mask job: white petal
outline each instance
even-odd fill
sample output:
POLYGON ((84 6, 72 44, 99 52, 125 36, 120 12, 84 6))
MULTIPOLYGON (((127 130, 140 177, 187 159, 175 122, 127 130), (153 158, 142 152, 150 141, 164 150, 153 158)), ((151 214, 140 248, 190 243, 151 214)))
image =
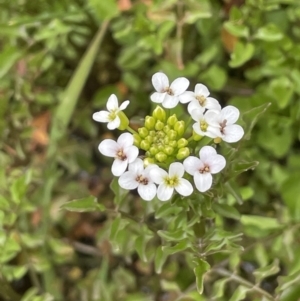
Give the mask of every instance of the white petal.
POLYGON ((224 157, 221 155, 215 155, 210 158, 209 159, 208 164, 209 162, 210 173, 213 174, 220 172, 225 166, 226 165, 226 161, 224 157))
POLYGON ((186 172, 192 175, 194 175, 199 169, 203 167, 203 165, 200 159, 196 157, 192 156, 190 156, 184 160, 183 165, 185 169, 186 172))
POLYGON ((228 125, 229 124, 234 124, 238 119, 240 114, 238 109, 236 107, 232 106, 227 106, 221 110, 222 121, 226 119, 228 125))
POLYGON ((224 121, 221 118, 221 114, 214 111, 210 111, 210 110, 208 111, 204 114, 206 122, 210 125, 212 125, 210 126, 220 127, 220 122, 224 121))
POLYGON ((209 97, 206 99, 206 103, 205 108, 209 110, 215 111, 219 113, 221 111, 221 107, 218 101, 219 100, 217 100, 213 98, 209 97))
POLYGON ((149 184, 145 185, 140 184, 138 187, 138 192, 142 199, 146 201, 150 201, 151 200, 155 197, 156 193, 156 187, 154 183, 147 183, 149 184))
POLYGON ((207 127, 206 136, 207 136, 211 138, 215 138, 223 136, 222 135, 220 131, 220 127, 209 126, 207 127))
POLYGON ((118 108, 118 100, 115 94, 112 94, 109 98, 107 102, 107 106, 106 104, 108 111, 110 111, 117 110, 118 108))
POLYGON ((132 134, 128 133, 125 133, 121 134, 117 140, 117 142, 120 146, 124 148, 127 147, 132 146, 133 144, 133 138, 132 134))
POLYGON ((202 96, 206 97, 210 95, 210 93, 208 89, 205 85, 201 84, 197 84, 195 87, 195 94, 198 96, 202 96))
POLYGON ((138 187, 139 183, 135 180, 136 176, 137 175, 132 172, 128 171, 123 174, 122 174, 118 180, 119 185, 124 189, 130 190, 135 189, 138 187))
POLYGON ((119 149, 119 145, 114 140, 110 139, 105 139, 100 143, 98 148, 100 152, 101 153, 106 156, 111 157, 115 157, 117 152, 119 149))
POLYGON ((95 113, 94 113, 92 117, 95 121, 100 122, 109 122, 109 115, 110 113, 106 111, 100 111, 95 113))
POLYGON ((182 103, 187 103, 193 100, 195 100, 195 96, 194 92, 188 91, 185 92, 179 96, 179 101, 182 103))
POLYGON ((119 159, 115 159, 112 165, 112 174, 115 176, 121 176, 125 171, 127 167, 128 163, 128 161, 126 160, 123 161, 119 159))
POLYGON ((107 127, 109 130, 113 130, 119 127, 120 126, 120 122, 121 122, 119 117, 117 115, 116 118, 112 121, 108 122, 107 127))
POLYGON ((170 199, 173 193, 174 189, 175 188, 168 187, 164 183, 160 184, 157 190, 157 195, 158 199, 162 201, 166 201, 170 199))
POLYGON ((166 171, 161 168, 158 167, 158 166, 155 168, 151 168, 149 174, 150 172, 150 177, 153 182, 157 184, 160 184, 164 182, 164 178, 168 177, 168 175, 166 171))
POLYGON ((192 127, 194 128, 192 129, 196 132, 195 133, 201 136, 205 136, 205 132, 202 131, 200 127, 200 124, 198 123, 194 123, 192 127))
POLYGON ((200 112, 203 116, 204 110, 205 112, 205 107, 202 107, 196 99, 194 102, 194 100, 190 102, 187 109, 188 109, 189 114, 192 115, 193 110, 197 110, 200 111, 200 112))
MULTIPOLYGON (((204 119, 203 111, 205 110, 202 109, 194 108, 190 113, 193 120, 197 121, 198 122, 203 119, 204 119)), ((188 105, 193 105, 191 104, 195 102, 192 102, 188 105)))
POLYGON ((133 162, 129 164, 128 170, 136 175, 139 175, 143 173, 144 171, 144 166, 143 161, 139 158, 138 158, 133 161, 133 162))
POLYGON ((176 186, 175 189, 179 194, 183 196, 187 196, 191 195, 193 191, 193 187, 191 183, 187 180, 182 178, 183 179, 180 179, 179 185, 176 186))
POLYGON ((124 153, 126 154, 128 162, 131 163, 135 161, 138 156, 139 152, 138 148, 135 146, 131 146, 129 147, 124 149, 124 153))
POLYGON ((162 103, 165 98, 167 94, 166 92, 162 93, 158 92, 154 92, 150 97, 151 101, 157 103, 162 103))
POLYGON ((168 109, 176 107, 179 101, 179 98, 177 96, 173 96, 166 94, 164 99, 162 103, 162 106, 165 108, 170 108, 168 109))
POLYGON ((189 85, 189 80, 183 77, 181 77, 176 79, 172 82, 172 83, 170 87, 175 96, 177 96, 181 94, 186 91, 189 85))
POLYGON ((203 174, 199 173, 195 173, 194 178, 195 185, 197 189, 201 192, 204 192, 211 188, 212 182, 212 175, 209 173, 205 173, 203 174))
MULTIPOLYGON (((169 86, 169 82, 168 78, 165 74, 161 72, 156 72, 152 77, 152 83, 156 91, 160 92, 164 92, 166 88, 170 87, 169 86)), ((153 99, 152 101, 154 101, 153 99)))
POLYGON ((175 162, 171 164, 169 168, 169 176, 171 177, 176 176, 180 178, 183 176, 185 171, 184 168, 183 164, 178 162, 175 162))
POLYGON ((217 153, 215 149, 213 147, 209 146, 204 146, 204 148, 203 146, 199 152, 199 156, 201 160, 205 163, 207 163, 209 160, 211 156, 215 156, 217 153))
POLYGON ((120 105, 119 110, 121 111, 126 109, 130 102, 131 101, 127 100, 125 101, 120 105))
POLYGON ((243 136, 244 135, 244 131, 242 127, 239 125, 233 124, 235 125, 229 125, 224 128, 224 134, 222 138, 225 142, 232 143, 239 141, 243 136))

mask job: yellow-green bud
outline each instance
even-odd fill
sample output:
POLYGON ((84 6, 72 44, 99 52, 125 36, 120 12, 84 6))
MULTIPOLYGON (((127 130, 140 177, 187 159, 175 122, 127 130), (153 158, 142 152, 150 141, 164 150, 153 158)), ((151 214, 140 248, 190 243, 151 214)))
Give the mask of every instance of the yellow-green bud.
POLYGON ((184 134, 185 128, 185 122, 183 121, 177 121, 174 126, 174 130, 178 133, 178 136, 182 136, 184 134))
POLYGON ((153 130, 155 126, 156 121, 154 117, 152 116, 146 116, 145 121, 145 127, 149 130, 153 130))
POLYGON ((149 133, 146 127, 143 127, 138 129, 138 134, 139 132, 140 137, 145 138, 147 137, 149 133))
POLYGON ((133 144, 138 147, 140 146, 140 142, 142 141, 141 136, 140 138, 139 134, 133 134, 134 142, 133 144))
POLYGON ((166 113, 164 109, 159 106, 157 106, 153 112, 152 115, 154 118, 163 122, 165 122, 166 118, 166 113))
POLYGON ((149 150, 150 154, 153 156, 155 156, 158 152, 158 151, 157 147, 155 147, 151 146, 149 150))
POLYGON ((182 160, 186 158, 190 155, 190 152, 188 147, 186 147, 179 149, 179 150, 176 156, 176 157, 178 160, 182 160))
POLYGON ((172 155, 174 151, 174 148, 168 145, 167 144, 164 148, 164 150, 165 154, 170 155, 172 155))
POLYGON ((155 125, 155 129, 158 131, 162 130, 164 127, 164 123, 162 121, 158 120, 155 125))
POLYGON ((151 164, 154 164, 155 162, 156 161, 152 158, 145 158, 144 161, 144 166, 146 167, 151 164))
POLYGON ((163 162, 167 159, 167 155, 165 153, 161 152, 160 152, 155 155, 155 159, 159 162, 163 162))
POLYGON ((164 150, 164 146, 160 144, 161 145, 157 145, 159 146, 157 147, 159 151, 163 151, 164 150))
POLYGON ((178 148, 182 148, 188 145, 188 141, 184 138, 180 138, 177 142, 177 144, 178 148))
POLYGON ((214 139, 214 143, 219 144, 217 143, 221 143, 222 139, 223 138, 218 137, 214 139))
POLYGON ((174 130, 170 130, 167 135, 168 136, 170 140, 175 140, 177 136, 177 132, 174 130))
POLYGON ((129 120, 123 111, 120 111, 118 114, 118 115, 120 119, 120 126, 117 128, 120 130, 124 130, 128 127, 129 123, 129 120))
POLYGON ((146 140, 142 140, 140 144, 140 148, 147 151, 148 150, 149 150, 151 144, 147 141, 146 140))
POLYGON ((199 135, 194 131, 193 130, 193 135, 192 136, 194 141, 199 141, 204 137, 200 135, 199 135))
POLYGON ((164 133, 168 134, 167 133, 171 130, 171 128, 169 125, 165 125, 163 129, 164 133))
POLYGON ((177 141, 175 140, 171 140, 173 141, 169 141, 168 145, 174 148, 178 147, 177 146, 177 141))
POLYGON ((166 136, 163 141, 165 145, 169 144, 170 140, 167 136, 166 136))
POLYGON ((149 134, 151 137, 155 137, 156 136, 156 132, 153 130, 149 132, 149 134))
POLYGON ((174 114, 168 118, 167 123, 170 127, 173 127, 178 120, 176 115, 174 114))
POLYGON ((152 136, 148 136, 144 139, 147 141, 151 144, 153 143, 154 138, 152 136))

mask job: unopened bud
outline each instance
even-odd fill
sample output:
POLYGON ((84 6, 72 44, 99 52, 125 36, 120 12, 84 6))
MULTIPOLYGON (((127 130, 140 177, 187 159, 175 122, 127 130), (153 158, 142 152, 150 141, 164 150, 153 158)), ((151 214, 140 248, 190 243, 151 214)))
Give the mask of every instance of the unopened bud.
POLYGON ((155 159, 159 162, 163 162, 167 159, 167 155, 165 153, 161 152, 160 152, 155 155, 155 159))
POLYGON ((175 140, 171 140, 173 141, 169 141, 168 145, 174 148, 178 147, 177 146, 177 141, 175 140))
POLYGON ((167 134, 171 129, 172 128, 168 125, 165 125, 163 129, 163 132, 167 134))
POLYGON ((179 137, 183 135, 185 130, 185 122, 183 121, 177 121, 174 126, 174 129, 177 133, 179 137))
POLYGON ((182 160, 186 158, 190 155, 190 152, 188 147, 186 147, 179 149, 179 150, 176 156, 176 157, 178 160, 182 160))
POLYGON ((134 141, 133 144, 138 147, 140 146, 140 142, 142 141, 141 136, 140 138, 139 134, 133 134, 134 141))
POLYGON ((184 138, 180 138, 177 142, 177 144, 178 148, 182 148, 188 145, 188 141, 184 138))
POLYGON ((175 140, 177 136, 177 132, 174 130, 170 130, 167 135, 168 136, 170 140, 175 140))
POLYGON ((164 123, 162 121, 158 120, 155 125, 155 129, 158 131, 162 130, 164 127, 164 123))
POLYGON ((147 141, 146 140, 142 140, 140 144, 140 148, 147 151, 148 150, 149 150, 151 144, 147 141))
POLYGON ((168 145, 167 144, 164 148, 164 153, 168 155, 172 155, 174 151, 174 148, 168 145))
POLYGON ((145 138, 147 137, 149 133, 146 127, 143 127, 138 129, 138 134, 139 132, 140 137, 145 138))
POLYGON ((150 136, 148 136, 144 139, 147 141, 151 144, 153 143, 154 137, 150 136))
POLYGON ((152 116, 146 116, 145 121, 145 127, 149 130, 153 130, 155 126, 156 121, 154 117, 152 116))
POLYGON ((129 123, 129 120, 123 111, 120 111, 118 114, 118 115, 120 119, 120 124, 118 128, 120 130, 124 130, 128 127, 129 123))
POLYGON ((218 137, 214 139, 214 143, 219 144, 217 143, 221 143, 222 139, 223 138, 218 137))
POLYGON ((150 147, 149 151, 152 156, 155 156, 158 152, 158 148, 156 147, 152 147, 154 146, 150 147))
POLYGON ((173 127, 178 120, 176 115, 174 114, 168 118, 167 123, 170 127, 173 127))
POLYGON ((166 118, 166 113, 164 109, 159 106, 157 106, 153 112, 152 115, 154 118, 163 122, 165 122, 166 118))
POLYGON ((200 135, 199 135, 194 131, 193 130, 193 135, 192 136, 194 141, 199 141, 204 137, 200 135))
POLYGON ((146 167, 151 164, 154 164, 155 162, 156 161, 152 158, 145 158, 144 161, 144 166, 146 167))

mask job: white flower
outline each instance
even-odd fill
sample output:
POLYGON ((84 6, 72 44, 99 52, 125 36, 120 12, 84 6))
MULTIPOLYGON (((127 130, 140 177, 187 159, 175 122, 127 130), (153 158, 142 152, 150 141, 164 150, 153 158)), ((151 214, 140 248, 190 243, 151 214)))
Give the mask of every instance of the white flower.
POLYGON ((185 159, 183 163, 185 169, 187 173, 191 174, 194 178, 194 182, 196 187, 200 192, 204 192, 208 190, 212 185, 212 174, 218 173, 224 168, 226 164, 226 160, 223 156, 218 154, 214 148, 210 146, 205 146, 200 149, 199 155, 200 159, 196 157, 192 156, 185 159))
POLYGON ((114 176, 118 176, 122 175, 125 171, 129 163, 131 163, 137 158, 138 154, 138 148, 133 145, 133 136, 128 133, 122 133, 117 140, 117 142, 111 139, 106 139, 100 143, 98 148, 101 153, 106 156, 110 157, 114 157, 115 159, 112 166, 112 172, 114 176))
POLYGON ((112 94, 109 98, 106 105, 108 111, 104 111, 104 110, 97 112, 93 114, 93 119, 98 122, 107 123, 109 123, 107 125, 108 129, 112 130, 118 128, 120 125, 120 119, 118 115, 119 112, 125 110, 128 105, 130 102, 127 100, 122 103, 119 108, 118 101, 116 95, 112 94))
POLYGON ((205 136, 212 138, 216 138, 220 136, 221 135, 220 128, 219 124, 216 117, 216 113, 212 111, 208 111, 204 114, 202 110, 200 109, 194 109, 191 113, 191 117, 197 122, 193 124, 193 128, 194 130, 198 135, 205 136))
POLYGON ((155 197, 157 188, 151 179, 150 174, 150 170, 155 166, 149 165, 144 170, 144 164, 141 159, 137 158, 133 163, 129 164, 128 171, 121 175, 118 181, 120 186, 125 189, 130 190, 137 188, 138 192, 142 199, 146 201, 150 201, 155 197))
POLYGON ((207 97, 211 94, 210 93, 208 89, 205 85, 201 84, 196 84, 194 92, 188 91, 184 92, 183 94, 179 96, 179 99, 181 103, 186 103, 190 102, 188 106, 188 111, 191 115, 191 112, 195 109, 199 109, 203 112, 206 110, 221 111, 221 107, 218 101, 211 97, 207 97))
POLYGON ((210 113, 210 119, 213 119, 215 123, 216 122, 218 123, 219 127, 220 133, 219 137, 226 142, 231 143, 237 142, 238 141, 243 137, 244 133, 244 132, 243 128, 239 125, 234 124, 238 119, 240 114, 239 110, 236 107, 232 106, 227 106, 222 109, 220 113, 211 112, 207 112, 207 114, 210 113))
POLYGON ((157 197, 162 201, 166 201, 170 199, 173 193, 174 189, 182 196, 189 196, 193 192, 193 188, 190 182, 186 179, 182 178, 184 174, 184 168, 182 163, 176 162, 170 165, 169 169, 169 173, 162 169, 158 167, 156 168, 152 168, 150 172, 152 180, 159 185, 157 191, 157 197))
POLYGON ((179 100, 179 95, 185 92, 189 85, 189 81, 186 78, 182 77, 175 79, 169 86, 169 81, 167 76, 163 72, 158 72, 153 75, 152 79, 152 83, 154 87, 157 92, 154 92, 151 96, 151 100, 156 103, 161 103, 163 107, 168 108, 174 108, 178 104, 179 100))

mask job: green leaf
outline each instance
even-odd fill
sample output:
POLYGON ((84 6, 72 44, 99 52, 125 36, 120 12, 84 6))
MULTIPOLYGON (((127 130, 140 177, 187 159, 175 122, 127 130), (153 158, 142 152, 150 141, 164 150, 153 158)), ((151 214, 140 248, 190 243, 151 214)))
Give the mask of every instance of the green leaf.
POLYGON ((115 176, 110 185, 110 189, 113 191, 115 196, 114 201, 115 205, 120 206, 120 205, 124 198, 128 193, 128 191, 120 187, 118 182, 118 178, 116 177, 115 176))
POLYGON ((195 266, 194 271, 196 278, 196 282, 197 290, 201 295, 203 292, 203 286, 204 276, 206 272, 210 269, 210 264, 202 259, 197 259, 196 263, 196 268, 195 266))
POLYGON ((213 289, 213 299, 220 298, 224 296, 224 291, 226 283, 230 280, 227 278, 222 278, 224 279, 220 279, 214 282, 213 289))
POLYGON ((95 196, 90 196, 85 198, 77 199, 73 200, 62 205, 61 208, 64 209, 75 212, 87 212, 94 211, 99 208, 99 204, 97 202, 97 198, 93 197, 95 196))
POLYGON ((183 239, 186 238, 186 231, 179 229, 180 230, 170 231, 165 231, 161 230, 157 231, 157 234, 164 239, 168 241, 178 241, 183 239))
POLYGON ((6 265, 2 265, 1 268, 1 274, 9 281, 17 280, 22 278, 25 274, 27 272, 28 268, 27 266, 18 266, 6 265))
POLYGON ((24 196, 26 192, 28 183, 27 183, 26 179, 26 175, 24 174, 13 182, 10 188, 10 191, 12 196, 12 200, 17 204, 19 204, 24 196))
POLYGON ((180 213, 183 209, 182 207, 179 207, 175 205, 170 205, 170 203, 165 203, 156 211, 155 216, 155 218, 158 219, 162 218, 169 217, 172 215, 176 215, 175 216, 180 213))
POLYGON ((231 298, 230 297, 229 301, 236 301, 243 300, 246 296, 247 293, 250 289, 244 286, 240 285, 235 291, 231 298))
POLYGON ((284 36, 280 30, 275 24, 271 23, 267 25, 258 29, 257 33, 253 36, 257 39, 262 40, 268 42, 272 42, 281 40, 284 36))
POLYGON ((0 210, 4 210, 9 208, 10 207, 9 203, 6 198, 4 198, 1 194, 0 197, 0 210))
POLYGON ((242 215, 241 220, 240 218, 241 223, 245 226, 251 226, 261 230, 274 230, 279 229, 283 227, 284 226, 280 224, 276 218, 266 217, 254 215, 242 215))
POLYGON ((169 255, 171 255, 185 250, 190 247, 190 244, 188 240, 184 240, 180 242, 173 246, 162 246, 162 250, 165 252, 169 255))
POLYGON ((93 9, 99 20, 108 20, 118 15, 120 12, 117 5, 117 1, 113 0, 108 0, 104 1, 100 0, 89 0, 89 3, 90 5, 93 9))
POLYGON ((251 59, 254 53, 255 49, 254 45, 250 43, 245 44, 239 41, 239 42, 236 43, 233 53, 231 55, 231 59, 229 63, 229 66, 232 68, 236 68, 242 65, 246 62, 251 59))
POLYGON ((155 268, 156 273, 160 274, 162 270, 162 268, 168 256, 168 254, 167 253, 163 251, 162 246, 161 246, 156 249, 155 258, 154 262, 155 268))
POLYGON ((243 37, 247 38, 249 35, 249 28, 245 25, 238 22, 237 22, 228 21, 224 23, 224 28, 231 34, 237 37, 243 37))
POLYGON ((143 233, 137 237, 135 241, 135 249, 137 252, 142 261, 147 262, 148 260, 147 261, 146 251, 146 247, 148 240, 147 236, 143 233))
POLYGON ((288 288, 294 285, 299 286, 300 278, 300 271, 297 272, 287 276, 282 276, 278 277, 278 287, 276 288, 276 292, 286 291, 288 288))
POLYGON ((232 206, 230 206, 226 204, 222 204, 214 203, 212 207, 214 211, 222 216, 233 219, 238 220, 241 218, 240 214, 237 210, 237 209, 232 206))
POLYGON ((289 103, 291 99, 294 92, 294 88, 292 83, 289 79, 289 78, 285 76, 281 76, 281 77, 275 79, 271 81, 270 85, 271 93, 272 97, 276 100, 279 107, 281 109, 285 108, 289 103))
POLYGON ((5 47, 5 48, 1 50, 0 57, 0 79, 7 74, 7 73, 13 66, 21 57, 22 56, 22 52, 19 51, 17 47, 5 47))
POLYGON ((280 260, 276 259, 270 265, 256 269, 253 273, 255 277, 257 283, 261 282, 263 279, 269 276, 276 274, 280 271, 279 262, 279 261, 280 260))

